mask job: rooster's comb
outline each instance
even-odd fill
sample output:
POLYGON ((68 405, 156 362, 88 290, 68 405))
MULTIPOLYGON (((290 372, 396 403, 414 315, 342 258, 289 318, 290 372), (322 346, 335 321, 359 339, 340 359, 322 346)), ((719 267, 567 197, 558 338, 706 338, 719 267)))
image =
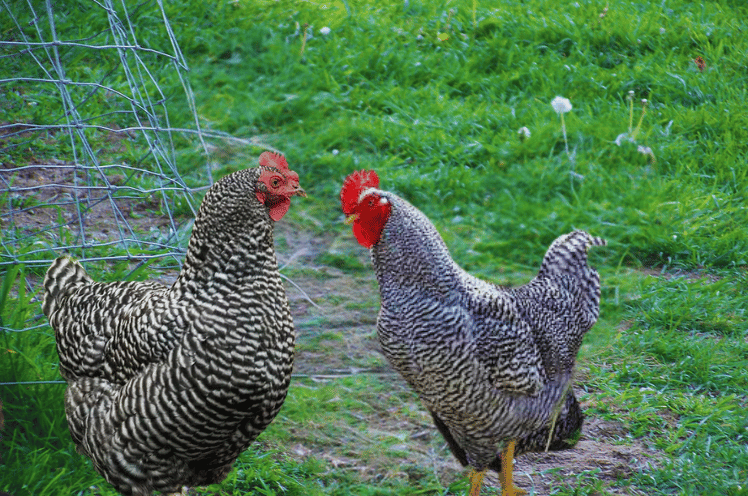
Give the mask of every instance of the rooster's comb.
POLYGON ((353 211, 358 203, 361 192, 368 188, 377 188, 379 185, 379 178, 375 171, 360 170, 349 174, 344 181, 341 191, 340 196, 342 208, 345 215, 350 215, 353 211))
POLYGON ((277 169, 282 172, 288 172, 289 170, 288 164, 284 156, 278 153, 266 151, 260 155, 259 160, 259 165, 261 166, 272 167, 277 169))

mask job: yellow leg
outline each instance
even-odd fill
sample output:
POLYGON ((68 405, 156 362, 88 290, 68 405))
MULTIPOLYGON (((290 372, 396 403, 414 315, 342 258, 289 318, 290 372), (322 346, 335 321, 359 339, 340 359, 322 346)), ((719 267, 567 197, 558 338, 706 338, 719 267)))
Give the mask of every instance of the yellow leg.
POLYGON ((513 440, 508 442, 501 454, 501 466, 502 470, 500 476, 500 481, 502 489, 502 496, 518 496, 526 494, 527 492, 513 485, 513 466, 514 452, 516 441, 513 440))
POLYGON ((469 491, 468 496, 479 496, 486 471, 485 469, 481 471, 477 471, 473 469, 470 473, 469 477, 470 483, 470 487, 469 491))
MULTIPOLYGON (((507 445, 501 453, 501 464, 502 470, 500 474, 500 481, 502 488, 501 496, 521 496, 528 493, 522 489, 513 485, 513 464, 514 452, 516 441, 512 440, 507 445)), ((480 496, 480 494, 486 469, 479 471, 472 469, 469 475, 470 486, 468 496, 480 496)))

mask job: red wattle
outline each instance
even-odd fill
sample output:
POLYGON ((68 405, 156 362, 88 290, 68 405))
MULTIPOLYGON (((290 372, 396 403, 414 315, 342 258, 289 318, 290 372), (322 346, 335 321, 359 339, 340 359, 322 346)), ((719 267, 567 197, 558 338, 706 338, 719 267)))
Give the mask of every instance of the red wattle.
POLYGON ((358 221, 353 224, 353 232, 357 240, 363 247, 367 248, 371 248, 378 240, 370 239, 371 233, 363 229, 363 228, 358 221))
POLYGON ((277 203, 271 206, 269 212, 271 219, 275 221, 279 221, 288 211, 290 206, 290 199, 286 198, 277 203))

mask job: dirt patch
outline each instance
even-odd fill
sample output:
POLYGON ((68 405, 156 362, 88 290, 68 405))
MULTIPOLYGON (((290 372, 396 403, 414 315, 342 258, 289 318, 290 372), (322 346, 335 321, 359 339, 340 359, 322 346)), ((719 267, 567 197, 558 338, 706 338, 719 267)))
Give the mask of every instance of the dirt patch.
POLYGON ((717 282, 724 277, 709 272, 704 267, 700 266, 698 268, 689 270, 677 268, 673 268, 665 270, 664 268, 652 268, 644 267, 637 269, 637 271, 648 276, 658 278, 662 278, 666 280, 677 280, 679 279, 691 282, 692 281, 706 280, 711 283, 717 282))
POLYGON ((125 239, 136 240, 146 233, 159 238, 171 223, 168 216, 160 215, 163 200, 154 193, 148 193, 129 185, 133 178, 132 172, 111 168, 105 173, 94 170, 81 170, 68 163, 53 160, 49 163, 16 168, 6 165, 0 165, 0 183, 8 196, 5 200, 10 207, 0 215, 0 226, 4 229, 15 228, 15 239, 35 241, 52 238, 53 244, 62 246, 80 243, 85 239, 87 244, 103 243, 125 239))
POLYGON ((286 291, 298 336, 298 342, 294 371, 297 377, 312 375, 317 377, 358 372, 391 372, 379 350, 375 334, 376 315, 378 304, 378 290, 373 271, 363 270, 352 273, 322 262, 319 259, 328 254, 342 253, 363 268, 369 264, 367 250, 359 249, 354 239, 349 239, 344 230, 320 233, 312 233, 293 224, 281 222, 276 225, 276 250, 281 273, 289 279, 285 281, 286 291))
POLYGON ((601 482, 607 493, 617 495, 641 494, 628 487, 615 487, 616 483, 629 478, 633 473, 652 469, 655 465, 652 452, 639 443, 626 439, 627 431, 622 424, 587 416, 585 420, 582 437, 573 449, 563 451, 543 453, 528 453, 518 458, 515 467, 515 483, 529 493, 541 496, 552 494, 553 489, 567 484, 581 474, 588 473, 601 482))

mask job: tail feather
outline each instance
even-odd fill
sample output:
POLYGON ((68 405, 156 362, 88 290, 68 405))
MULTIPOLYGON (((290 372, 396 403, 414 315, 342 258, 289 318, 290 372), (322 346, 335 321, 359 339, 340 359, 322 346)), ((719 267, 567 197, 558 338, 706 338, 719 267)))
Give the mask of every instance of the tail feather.
POLYGON ((590 248, 596 246, 603 246, 607 244, 606 240, 579 230, 559 237, 551 245, 547 251, 538 274, 538 279, 551 279, 557 281, 570 281, 577 289, 578 298, 574 303, 576 317, 581 330, 586 331, 593 326, 599 315, 600 293, 600 278, 598 272, 588 265, 588 253, 590 248))
POLYGON ((60 297, 83 284, 87 284, 93 281, 82 266, 76 261, 66 256, 61 256, 54 261, 46 273, 44 281, 44 295, 42 307, 43 313, 49 318, 55 309, 60 297))
POLYGON ((592 271, 587 264, 587 255, 590 248, 594 246, 605 246, 608 242, 601 238, 592 236, 585 231, 577 230, 557 238, 548 249, 545 256, 540 270, 539 275, 553 276, 571 272, 575 274, 579 272, 580 269, 585 268, 592 271))

